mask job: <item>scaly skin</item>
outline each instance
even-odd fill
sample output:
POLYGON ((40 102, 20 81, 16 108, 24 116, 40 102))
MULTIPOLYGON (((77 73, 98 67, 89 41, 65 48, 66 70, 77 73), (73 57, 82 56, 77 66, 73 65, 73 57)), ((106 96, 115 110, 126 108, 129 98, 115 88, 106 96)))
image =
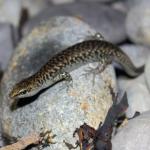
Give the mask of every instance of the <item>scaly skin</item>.
POLYGON ((107 41, 101 40, 89 40, 82 42, 74 45, 70 47, 59 53, 53 57, 36 73, 30 77, 27 78, 16 84, 11 91, 9 96, 14 99, 28 97, 34 95, 40 91, 41 90, 54 84, 59 81, 64 80, 71 80, 71 76, 67 73, 87 63, 96 62, 100 62, 101 70, 100 69, 101 72, 105 69, 108 64, 112 63, 112 61, 115 61, 120 64, 124 69, 127 74, 132 77, 135 77, 141 74, 144 70, 144 66, 137 68, 135 67, 127 55, 118 47, 111 43, 107 41))

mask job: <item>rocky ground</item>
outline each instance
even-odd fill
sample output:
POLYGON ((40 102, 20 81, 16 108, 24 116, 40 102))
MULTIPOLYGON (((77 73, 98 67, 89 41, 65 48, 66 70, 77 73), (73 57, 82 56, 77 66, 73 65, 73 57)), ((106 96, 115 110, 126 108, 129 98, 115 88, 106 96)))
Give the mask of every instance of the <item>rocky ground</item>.
MULTIPOLYGON (((115 135, 112 138, 112 150, 150 150, 149 142, 150 140, 149 130, 150 104, 150 39, 150 4, 149 0, 37 0, 0 0, 0 82, 1 86, 0 95, 0 148, 6 143, 2 137, 3 133, 16 137, 21 137, 26 135, 33 131, 39 132, 43 127, 50 129, 58 136, 55 138, 56 144, 46 148, 48 150, 55 150, 59 149, 68 150, 63 141, 64 140, 70 143, 75 143, 75 139, 72 136, 73 131, 78 127, 85 122, 93 127, 97 128, 100 121, 104 121, 106 114, 112 103, 112 98, 109 87, 110 86, 117 92, 122 93, 127 92, 129 106, 126 112, 127 118, 131 118, 136 112, 140 112, 140 116, 129 120, 127 124, 117 130, 115 135), (19 104, 21 107, 14 111, 10 110, 10 99, 8 95, 13 85, 20 80, 33 74, 42 66, 55 54, 69 46, 92 37, 97 32, 101 33, 105 39, 119 46, 124 52, 128 54, 131 59, 136 66, 140 66, 145 64, 145 70, 143 74, 136 78, 130 78, 118 70, 116 74, 113 66, 109 65, 104 72, 96 76, 94 86, 93 83, 93 75, 83 76, 84 72, 88 69, 89 65, 83 66, 71 72, 73 80, 73 86, 68 89, 65 82, 59 83, 48 89, 33 99, 29 99, 19 104)), ((97 63, 92 63, 91 66, 95 67, 97 63)))

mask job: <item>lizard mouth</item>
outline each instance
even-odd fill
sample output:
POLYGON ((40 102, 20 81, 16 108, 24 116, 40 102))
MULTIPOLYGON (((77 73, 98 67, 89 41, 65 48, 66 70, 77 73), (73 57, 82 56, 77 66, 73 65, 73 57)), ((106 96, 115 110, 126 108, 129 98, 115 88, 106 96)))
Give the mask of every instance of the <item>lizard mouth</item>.
POLYGON ((12 90, 9 94, 9 98, 14 99, 17 95, 16 93, 15 95, 13 91, 12 90))
POLYGON ((8 98, 14 99, 19 96, 19 92, 16 91, 16 88, 13 88, 10 92, 8 96, 10 97, 8 98))

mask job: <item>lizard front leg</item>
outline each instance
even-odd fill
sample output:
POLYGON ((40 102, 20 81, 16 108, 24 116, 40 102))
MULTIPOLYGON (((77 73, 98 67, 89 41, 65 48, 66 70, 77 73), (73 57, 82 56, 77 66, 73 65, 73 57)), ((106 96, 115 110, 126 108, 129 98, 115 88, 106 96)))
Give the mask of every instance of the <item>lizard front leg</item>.
POLYGON ((104 37, 102 36, 103 35, 98 32, 97 31, 94 35, 88 36, 84 39, 87 40, 104 40, 104 37))
POLYGON ((56 75, 54 79, 53 78, 54 82, 62 81, 65 80, 66 81, 67 89, 69 89, 69 87, 73 87, 73 81, 71 75, 67 72, 63 71, 65 72, 62 72, 56 75))
POLYGON ((89 66, 85 71, 85 73, 83 75, 86 77, 91 74, 93 75, 93 79, 92 80, 94 86, 95 82, 95 79, 96 75, 100 75, 105 69, 107 66, 107 65, 111 64, 111 60, 106 58, 101 58, 101 59, 98 63, 97 67, 95 68, 89 66))

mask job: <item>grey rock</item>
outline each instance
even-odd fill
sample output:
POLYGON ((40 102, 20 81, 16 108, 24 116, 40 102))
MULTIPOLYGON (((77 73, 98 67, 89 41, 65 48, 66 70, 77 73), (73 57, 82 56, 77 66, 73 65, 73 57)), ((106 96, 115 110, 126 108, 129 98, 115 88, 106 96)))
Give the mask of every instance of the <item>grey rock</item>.
POLYGON ((149 0, 125 0, 124 3, 128 9, 132 9, 134 7, 138 5, 141 5, 141 3, 145 3, 149 4, 149 0))
POLYGON ((104 3, 113 2, 116 0, 77 0, 77 1, 90 2, 106 2, 104 3))
POLYGON ((0 148, 4 146, 4 140, 3 142, 2 132, 0 130, 0 148))
POLYGON ((129 37, 133 42, 147 45, 149 46, 150 44, 150 29, 149 31, 150 23, 149 14, 150 10, 149 8, 150 2, 149 4, 145 3, 141 3, 141 4, 136 6, 129 11, 126 21, 126 27, 127 33, 129 37))
POLYGON ((128 7, 127 7, 125 2, 127 1, 117 1, 113 3, 112 3, 111 7, 117 10, 121 11, 126 14, 127 14, 128 10, 128 7))
POLYGON ((86 22, 98 32, 102 33, 102 34, 107 40, 112 42, 117 43, 124 41, 126 39, 125 22, 125 15, 123 12, 113 9, 112 8, 97 2, 93 3, 88 2, 86 3, 78 2, 80 3, 74 3, 62 5, 54 6, 50 6, 39 14, 39 15, 31 19, 25 26, 23 31, 24 35, 26 35, 31 31, 33 27, 37 26, 39 23, 48 19, 52 16, 75 16, 86 22))
POLYGON ((0 82, 1 84, 1 80, 3 75, 3 71, 1 67, 1 64, 0 66, 0 82))
MULTIPOLYGON (((4 146, 4 143, 2 135, 2 128, 1 117, 0 120, 0 147, 4 146)), ((2 100, 1 89, 0 92, 0 113, 2 113, 2 100)), ((0 83, 1 83, 1 82, 0 81, 0 83)))
POLYGON ((0 134, 0 147, 1 147, 5 146, 3 144, 2 136, 0 134))
POLYGON ((27 9, 30 16, 31 17, 32 17, 38 14, 39 12, 40 14, 40 10, 41 11, 47 7, 48 4, 49 6, 49 4, 48 0, 22 0, 22 7, 27 9))
MULTIPOLYGON (((0 120, 0 148, 4 146, 4 141, 2 133, 2 125, 0 120)), ((2 113, 1 106, 1 98, 2 100, 1 91, 0 94, 0 113, 2 113)))
POLYGON ((18 26, 19 24, 20 16, 22 7, 21 5, 21 1, 19 0, 12 0, 14 1, 10 0, 1 0, 0 3, 0 22, 8 22, 13 24, 14 26, 18 26))
POLYGON ((68 3, 75 2, 75 0, 48 0, 51 2, 56 5, 61 4, 68 3))
POLYGON ((121 44, 121 49, 129 56, 135 65, 135 66, 139 67, 145 64, 146 64, 146 62, 148 58, 150 55, 150 48, 142 45, 126 44, 122 45, 121 44))
MULTIPOLYGON (((118 80, 119 87, 121 91, 126 91, 128 96, 129 107, 126 113, 128 117, 132 117, 136 111, 143 112, 149 110, 150 110, 150 104, 149 97, 150 95, 147 87, 147 83, 145 81, 145 74, 142 74, 142 75, 135 79, 131 79, 123 77, 119 77, 118 80)), ((150 49, 147 47, 141 45, 125 44, 121 46, 122 50, 129 56, 135 65, 136 66, 138 67, 143 65, 146 64, 147 61, 149 56, 150 56, 150 49)))
POLYGON ((141 76, 135 79, 130 79, 130 80, 126 78, 121 77, 121 78, 118 79, 118 81, 119 87, 121 91, 126 91, 127 93, 128 100, 129 106, 126 112, 127 117, 130 118, 134 116, 135 112, 140 112, 140 113, 150 110, 150 99, 149 101, 150 94, 146 84, 145 81, 144 75, 141 75, 141 76))
POLYGON ((2 116, 2 123, 3 131, 12 136, 23 136, 28 134, 33 131, 40 132, 42 127, 49 129, 52 129, 53 133, 58 136, 53 140, 57 143, 51 146, 44 149, 55 150, 61 149, 66 150, 68 149, 63 142, 63 139, 70 143, 75 143, 75 139, 73 139, 72 134, 75 129, 85 122, 89 124, 94 127, 98 127, 99 122, 104 119, 109 108, 112 103, 111 97, 108 85, 111 85, 115 91, 116 85, 114 71, 112 66, 108 66, 103 73, 99 76, 97 75, 95 79, 95 84, 92 83, 93 79, 92 75, 87 76, 87 77, 83 75, 88 66, 88 64, 77 69, 71 72, 73 80, 73 86, 68 89, 65 82, 61 82, 49 88, 38 96, 35 101, 31 103, 12 112, 9 104, 11 100, 8 98, 8 94, 13 85, 20 80, 34 73, 35 72, 48 61, 51 56, 55 54, 59 51, 71 45, 83 40, 88 36, 95 34, 95 31, 82 21, 75 18, 65 17, 58 17, 50 19, 48 22, 42 24, 38 27, 33 30, 19 45, 16 49, 12 58, 9 66, 7 72, 5 72, 2 84, 3 101, 2 104, 3 108, 1 116, 2 116))
POLYGON ((149 90, 150 92, 150 78, 149 80, 150 74, 150 57, 149 57, 146 63, 145 72, 145 76, 146 82, 149 90))
POLYGON ((147 112, 140 115, 140 116, 129 121, 127 125, 123 128, 122 127, 121 131, 116 134, 112 140, 112 150, 146 150, 150 150, 149 142, 150 140, 150 135, 149 133, 150 127, 149 123, 150 125, 149 117, 150 119, 150 113, 149 111, 147 112))
POLYGON ((13 28, 10 24, 4 23, 0 23, 0 59, 1 69, 4 69, 2 70, 6 69, 7 65, 11 55, 14 48, 14 41, 13 37, 14 33, 13 34, 14 29, 13 28))

